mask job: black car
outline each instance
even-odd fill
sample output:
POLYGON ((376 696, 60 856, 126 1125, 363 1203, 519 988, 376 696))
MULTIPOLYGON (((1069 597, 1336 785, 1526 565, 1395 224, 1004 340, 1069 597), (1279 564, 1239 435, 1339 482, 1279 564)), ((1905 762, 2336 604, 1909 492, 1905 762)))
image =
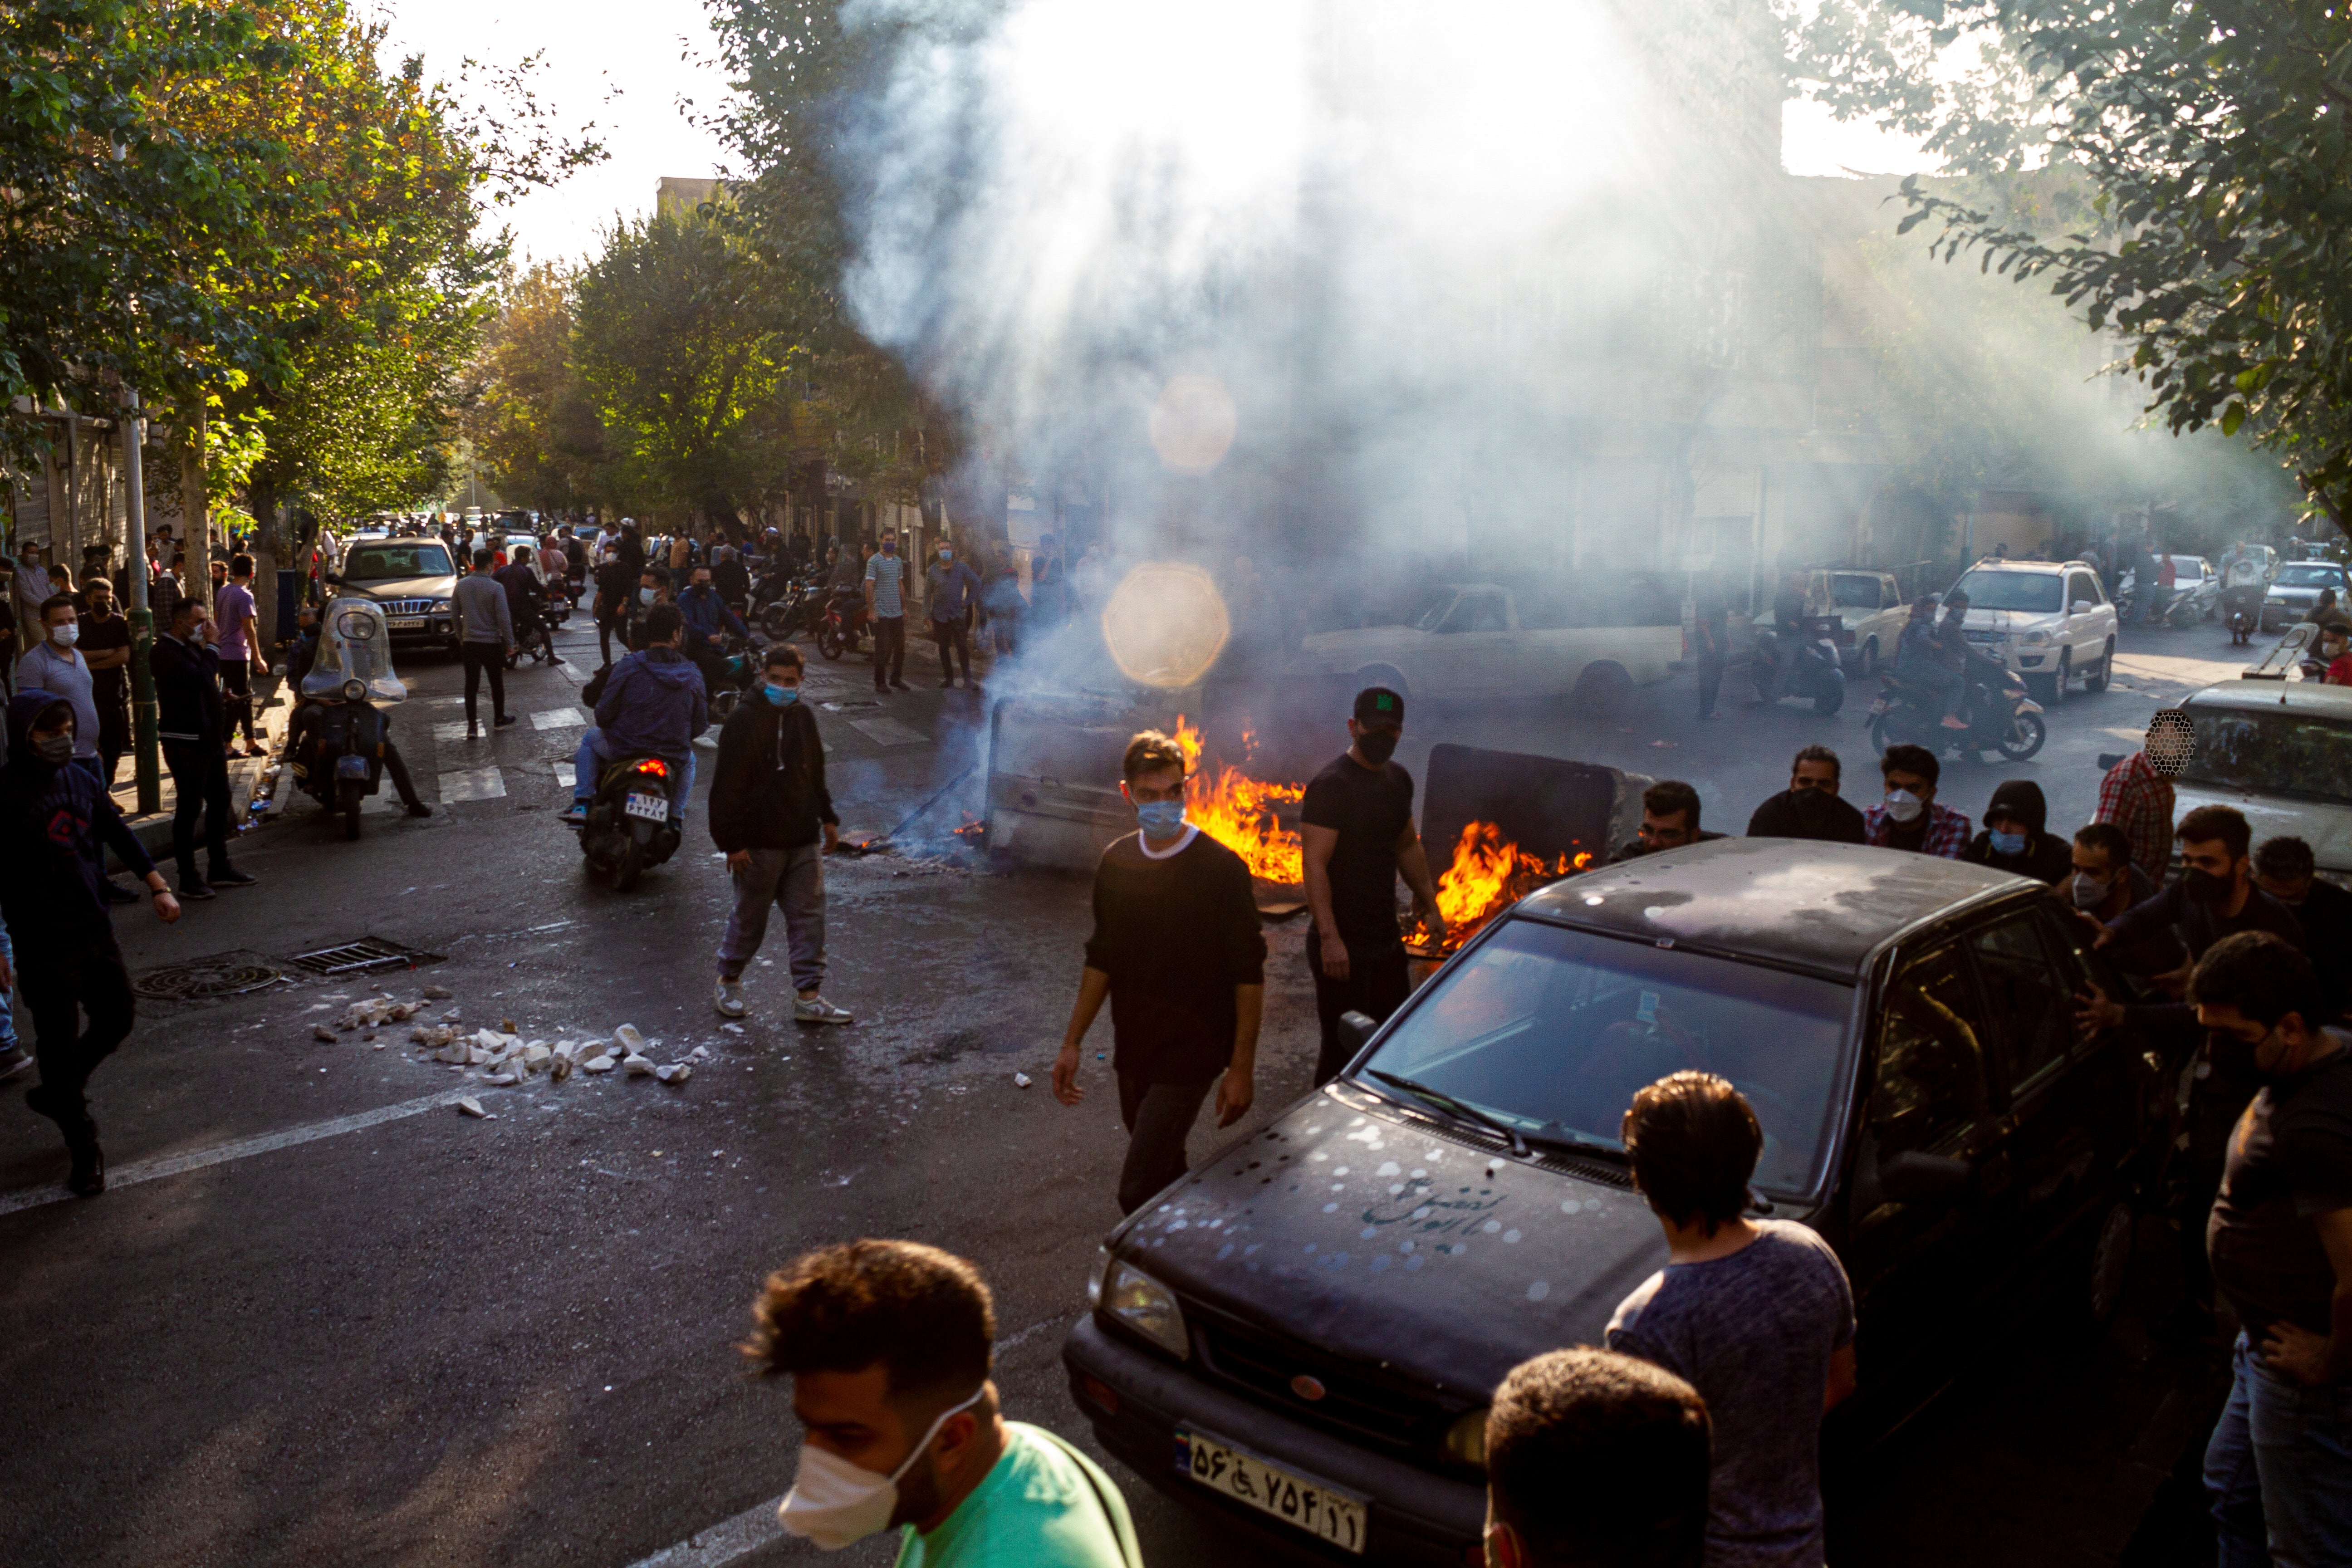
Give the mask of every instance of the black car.
POLYGON ((1660 1228, 1631 1184, 1617 1131, 1635 1089, 1685 1067, 1727 1076, 1754 1105, 1766 1138, 1753 1184, 1759 1211, 1811 1224, 1838 1249, 1855 1288, 1864 1409, 1975 1341, 1988 1297, 2034 1284, 2042 1317, 2103 1318, 2120 1292, 2137 1205, 2169 1146, 2171 1063, 2141 1055, 2117 1037, 2078 1039, 2072 999, 2089 983, 2118 988, 2080 927, 2041 884, 1958 861, 1845 845, 1731 837, 1575 877, 1535 893, 1476 936, 1371 1039, 1344 1076, 1192 1172, 1112 1233, 1087 1315, 1064 1347, 1074 1394, 1108 1448, 1179 1498, 1332 1559, 1459 1564, 1481 1534, 1484 1412, 1491 1390, 1517 1362, 1559 1345, 1600 1342, 1615 1305, 1665 1260, 1660 1228))

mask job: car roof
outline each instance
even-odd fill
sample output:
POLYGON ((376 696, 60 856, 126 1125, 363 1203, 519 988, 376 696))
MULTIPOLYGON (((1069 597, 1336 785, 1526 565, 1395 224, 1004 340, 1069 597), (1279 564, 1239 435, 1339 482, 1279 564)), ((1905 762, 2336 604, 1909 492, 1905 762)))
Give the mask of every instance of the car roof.
POLYGON ((2235 679, 2214 684, 2190 694, 2183 702, 2183 707, 2210 710, 2251 711, 2280 708, 2352 721, 2352 688, 2326 685, 2314 681, 2255 680, 2235 679))
POLYGON ((1611 934, 1682 946, 1850 982, 1857 980, 1873 953, 1906 931, 1969 905, 2036 887, 2028 879, 1971 863, 1898 850, 1795 839, 1727 837, 1676 850, 1664 851, 1564 879, 1529 895, 1516 910, 1520 914, 1611 934))
POLYGON ((1992 558, 1987 557, 1969 565, 1963 573, 1981 570, 1990 571, 2032 572, 2041 574, 2057 573, 2070 567, 2087 567, 2087 563, 2078 561, 2060 562, 1992 558))

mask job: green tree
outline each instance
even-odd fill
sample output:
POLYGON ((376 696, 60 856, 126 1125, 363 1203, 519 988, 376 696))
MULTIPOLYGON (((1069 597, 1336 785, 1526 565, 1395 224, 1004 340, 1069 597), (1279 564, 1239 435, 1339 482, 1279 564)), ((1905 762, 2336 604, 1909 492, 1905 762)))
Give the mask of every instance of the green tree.
POLYGON ((574 321, 572 278, 563 268, 543 262, 505 281, 478 368, 479 386, 465 419, 466 433, 502 496, 539 510, 571 511, 596 498, 595 480, 605 458, 602 426, 571 364, 574 321))

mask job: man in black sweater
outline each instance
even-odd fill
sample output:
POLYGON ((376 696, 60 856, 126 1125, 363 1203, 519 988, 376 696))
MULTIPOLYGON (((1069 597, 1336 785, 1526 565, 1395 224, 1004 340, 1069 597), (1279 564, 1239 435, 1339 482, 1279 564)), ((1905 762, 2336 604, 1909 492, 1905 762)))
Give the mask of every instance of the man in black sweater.
POLYGON ((721 731, 709 809, 712 836, 733 874, 734 904, 718 952, 717 1010, 728 1018, 745 1016, 740 978, 761 943, 772 904, 784 914, 797 1024, 848 1024, 854 1016, 820 994, 826 970, 822 854, 836 846, 838 823, 826 785, 823 743, 813 711, 799 699, 803 664, 799 650, 781 641, 764 651, 761 682, 730 716, 721 731))
POLYGON ((1789 789, 1764 801, 1752 814, 1746 836, 1784 837, 1855 844, 1866 843, 1866 830, 1862 813, 1841 798, 1842 763, 1835 751, 1813 743, 1800 750, 1793 758, 1789 789))
POLYGON ((182 899, 210 900, 217 888, 250 886, 257 879, 232 867, 228 853, 232 799, 224 745, 226 716, 213 625, 201 600, 191 597, 175 602, 166 633, 155 639, 150 660, 158 705, 158 733, 163 760, 176 792, 172 837, 182 899), (209 874, 198 876, 194 854, 197 817, 204 817, 209 874))
POLYGON ((1095 930, 1087 945, 1080 990, 1052 1075, 1054 1093, 1066 1106, 1080 1103, 1080 1048, 1107 996, 1113 1013, 1115 1074, 1129 1142, 1117 1196, 1123 1212, 1130 1214, 1186 1172, 1186 1137, 1213 1082, 1219 1127, 1231 1126, 1247 1113, 1254 1098, 1255 1057, 1263 1005, 1265 945, 1247 868, 1237 855, 1184 821, 1185 759, 1174 740, 1147 731, 1132 738, 1124 757, 1122 794, 1137 809, 1141 831, 1112 843, 1098 864, 1093 892, 1095 930))

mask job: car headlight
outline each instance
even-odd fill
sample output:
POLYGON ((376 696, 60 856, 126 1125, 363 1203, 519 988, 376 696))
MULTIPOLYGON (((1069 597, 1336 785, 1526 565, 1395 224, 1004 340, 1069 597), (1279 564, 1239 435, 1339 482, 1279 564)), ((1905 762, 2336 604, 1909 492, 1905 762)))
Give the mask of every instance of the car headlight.
POLYGON ((1131 1265, 1114 1259, 1103 1274, 1097 1309, 1139 1333, 1181 1360, 1189 1356, 1189 1338, 1175 1295, 1167 1287, 1131 1265))
POLYGON ((435 600, 432 607, 434 613, 444 614, 449 613, 452 608, 452 600, 447 598, 443 598, 435 600))
POLYGON ((2051 640, 2050 634, 2045 630, 2035 629, 2026 632, 2021 639, 2024 647, 2037 647, 2046 646, 2051 640))
POLYGON ((1488 1410, 1482 1408, 1466 1413, 1450 1426, 1444 1440, 1444 1447, 1448 1457, 1464 1465, 1483 1468, 1486 1464, 1486 1433, 1488 1410))

